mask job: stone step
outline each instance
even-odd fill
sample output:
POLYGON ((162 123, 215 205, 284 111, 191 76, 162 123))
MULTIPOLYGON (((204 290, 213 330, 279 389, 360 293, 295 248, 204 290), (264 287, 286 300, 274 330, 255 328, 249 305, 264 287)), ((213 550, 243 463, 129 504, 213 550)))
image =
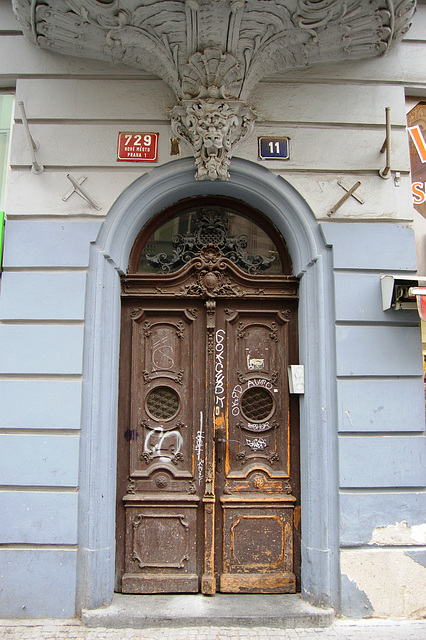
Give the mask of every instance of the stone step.
POLYGON ((93 610, 82 610, 82 622, 89 627, 124 628, 183 627, 250 627, 301 628, 326 627, 334 623, 334 610, 313 607, 303 600, 299 594, 272 595, 248 594, 217 594, 212 597, 196 594, 174 595, 131 595, 115 594, 111 605, 93 610))

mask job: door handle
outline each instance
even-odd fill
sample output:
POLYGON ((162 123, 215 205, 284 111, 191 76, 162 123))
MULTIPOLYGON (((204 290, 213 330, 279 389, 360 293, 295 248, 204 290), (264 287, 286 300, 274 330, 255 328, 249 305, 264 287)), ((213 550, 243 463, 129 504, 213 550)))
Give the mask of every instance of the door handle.
POLYGON ((215 444, 215 452, 216 468, 216 472, 221 472, 224 453, 224 447, 225 443, 230 442, 234 442, 238 444, 242 445, 243 443, 237 440, 233 440, 224 438, 225 433, 222 428, 217 428, 215 432, 214 440, 215 444))
POLYGON ((224 445, 225 441, 224 436, 224 430, 221 428, 217 428, 215 431, 214 441, 215 443, 215 456, 216 472, 218 473, 222 471, 222 463, 224 452, 224 445))

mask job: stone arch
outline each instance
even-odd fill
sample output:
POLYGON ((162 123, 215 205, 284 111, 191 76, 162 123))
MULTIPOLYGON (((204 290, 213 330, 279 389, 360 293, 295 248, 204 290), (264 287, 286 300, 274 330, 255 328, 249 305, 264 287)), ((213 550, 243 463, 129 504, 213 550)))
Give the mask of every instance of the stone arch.
POLYGON ((151 217, 183 197, 213 195, 229 196, 245 201, 268 216, 285 238, 293 263, 294 275, 300 277, 299 336, 300 362, 306 366, 306 389, 300 403, 302 518, 302 595, 312 603, 337 607, 338 597, 337 434, 335 420, 335 389, 332 276, 331 252, 324 242, 320 227, 305 200, 288 182, 256 164, 236 158, 231 163, 231 179, 227 182, 195 182, 192 158, 171 162, 155 169, 138 179, 123 192, 112 206, 91 249, 87 286, 80 472, 79 549, 77 584, 77 610, 96 608, 111 601, 114 585, 117 411, 120 322, 120 274, 125 273, 131 248, 140 230, 151 217))

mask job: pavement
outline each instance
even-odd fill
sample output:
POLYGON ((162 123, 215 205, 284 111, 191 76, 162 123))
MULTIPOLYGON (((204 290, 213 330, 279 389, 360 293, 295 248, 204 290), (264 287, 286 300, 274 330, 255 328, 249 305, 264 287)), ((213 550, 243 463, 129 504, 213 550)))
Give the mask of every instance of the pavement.
POLYGON ((303 628, 283 629, 267 627, 178 627, 137 629, 129 628, 120 629, 99 627, 87 628, 79 619, 62 620, 40 619, 0 619, 0 640, 426 640, 426 620, 403 620, 399 619, 389 620, 336 620, 332 626, 325 628, 303 628))

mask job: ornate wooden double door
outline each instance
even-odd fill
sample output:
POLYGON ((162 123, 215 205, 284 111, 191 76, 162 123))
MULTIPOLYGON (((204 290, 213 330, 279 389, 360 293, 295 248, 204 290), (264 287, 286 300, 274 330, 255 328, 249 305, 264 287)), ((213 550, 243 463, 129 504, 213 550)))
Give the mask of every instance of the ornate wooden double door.
POLYGON ((297 582, 299 501, 297 399, 289 394, 288 365, 297 362, 297 279, 280 275, 249 275, 215 245, 203 244, 197 254, 175 273, 129 275, 123 279, 121 370, 117 524, 117 590, 127 593, 221 592, 270 593, 295 592, 297 582))

